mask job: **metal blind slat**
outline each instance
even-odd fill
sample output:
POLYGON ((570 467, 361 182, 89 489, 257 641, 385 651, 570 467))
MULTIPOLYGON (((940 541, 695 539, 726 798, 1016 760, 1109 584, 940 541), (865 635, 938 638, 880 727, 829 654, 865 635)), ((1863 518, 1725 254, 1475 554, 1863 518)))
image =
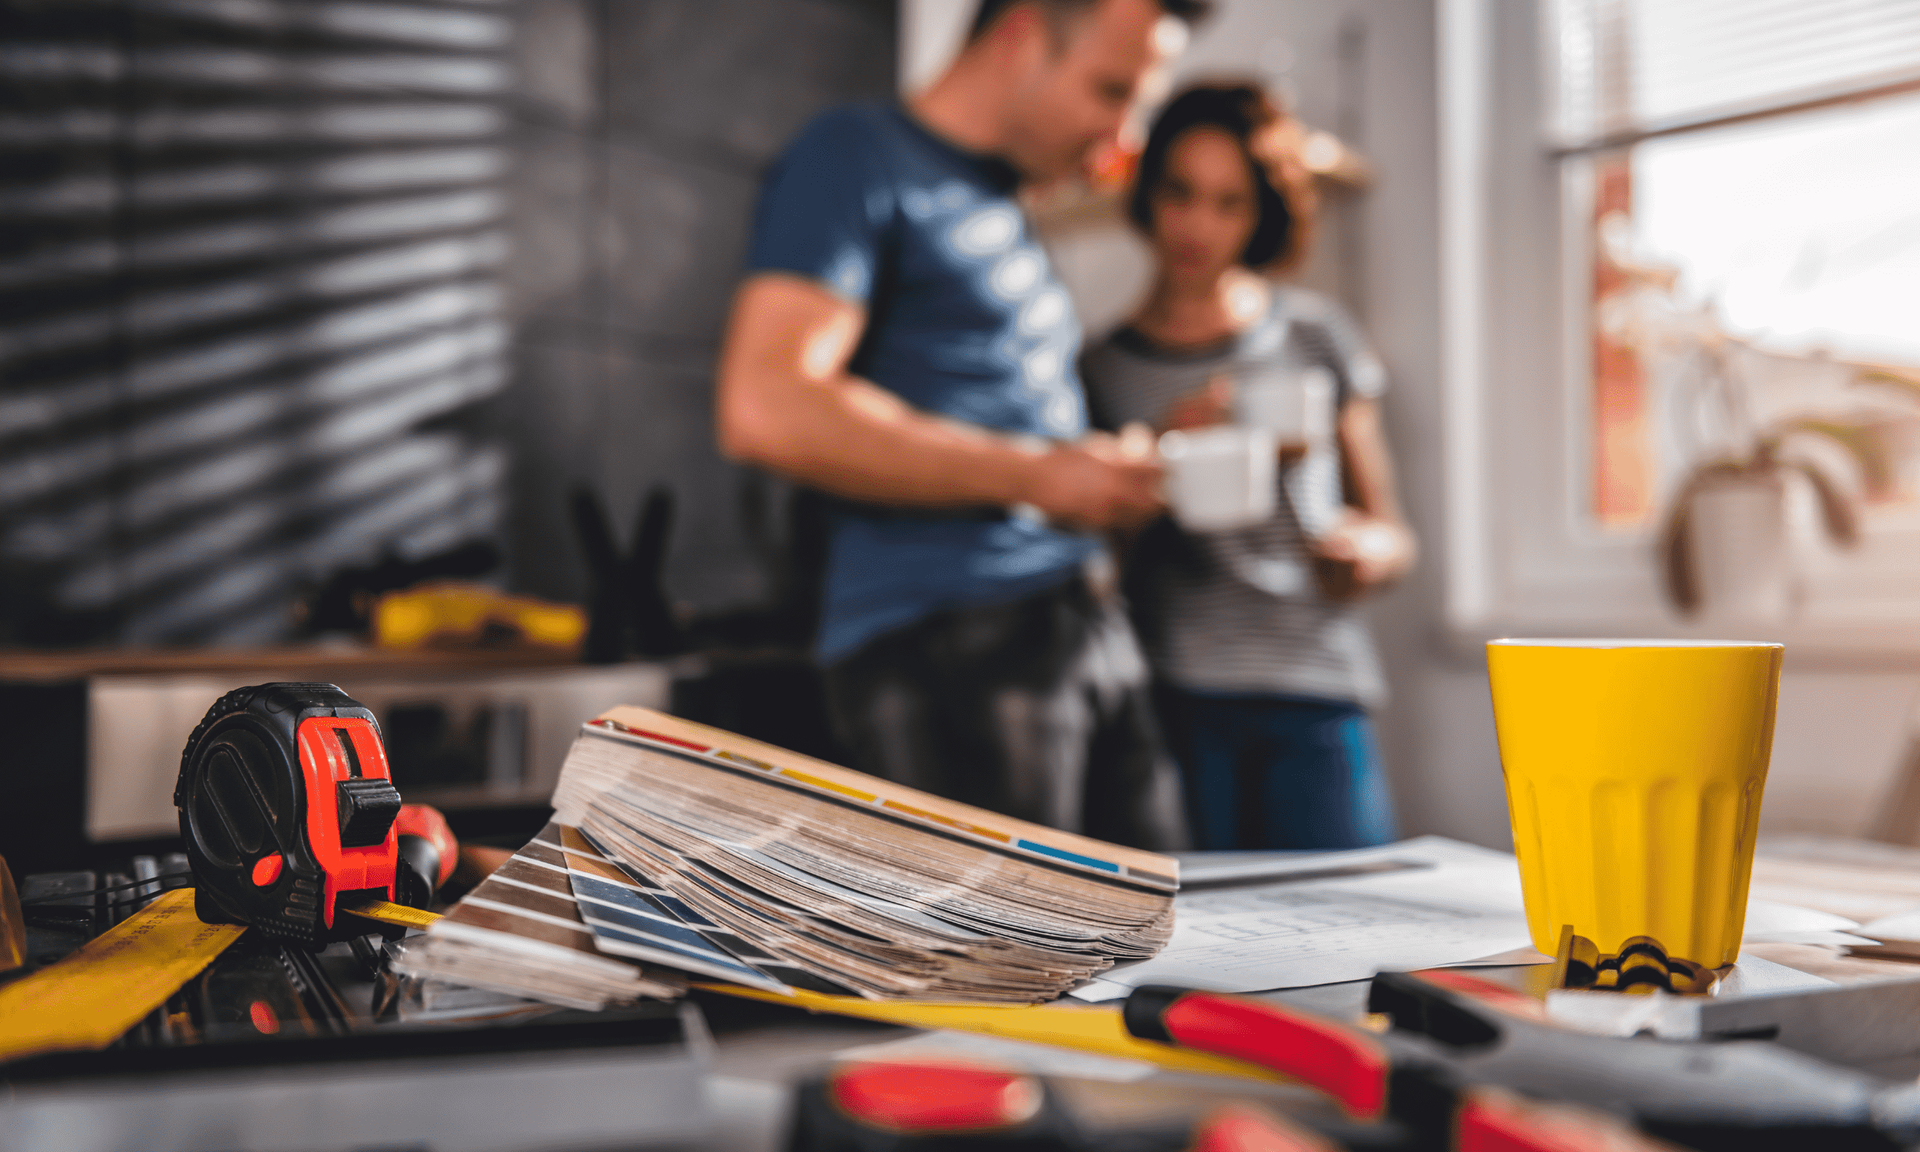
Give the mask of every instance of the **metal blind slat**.
POLYGON ((1909 77, 1920 78, 1920 6, 1909 0, 1824 0, 1820 3, 1740 0, 1551 0, 1561 99, 1557 127, 1562 142, 1573 147, 1605 137, 1625 138, 1734 114, 1754 114, 1846 93, 1896 85, 1909 77))

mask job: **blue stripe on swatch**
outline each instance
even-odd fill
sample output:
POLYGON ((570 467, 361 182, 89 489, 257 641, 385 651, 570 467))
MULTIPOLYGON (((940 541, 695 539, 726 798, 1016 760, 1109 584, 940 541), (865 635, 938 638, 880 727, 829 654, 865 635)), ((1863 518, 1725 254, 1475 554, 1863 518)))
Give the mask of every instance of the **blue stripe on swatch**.
POLYGON ((1069 852, 1024 839, 1016 841, 1017 847, 1073 863, 1118 874, 1120 869, 1117 864, 1069 852))
POLYGON ((590 922, 596 933, 620 939, 666 954, 680 956, 690 961, 698 961, 710 968, 745 974, 751 977, 766 979, 763 975, 710 949, 696 951, 682 947, 647 930, 634 930, 615 924, 590 922))

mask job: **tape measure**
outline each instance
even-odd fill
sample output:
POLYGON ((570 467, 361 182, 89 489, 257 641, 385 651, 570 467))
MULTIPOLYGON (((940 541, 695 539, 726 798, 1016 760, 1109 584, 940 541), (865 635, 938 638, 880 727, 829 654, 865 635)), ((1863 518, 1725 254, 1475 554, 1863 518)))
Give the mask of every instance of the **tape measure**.
POLYGON ((335 685, 322 683, 272 683, 236 689, 215 703, 187 740, 174 800, 195 879, 195 912, 205 924, 249 924, 265 934, 311 948, 365 933, 367 917, 395 927, 419 926, 410 920, 365 911, 382 905, 424 908, 454 866, 453 840, 438 812, 412 805, 408 851, 401 851, 403 803, 395 787, 374 714, 335 685))

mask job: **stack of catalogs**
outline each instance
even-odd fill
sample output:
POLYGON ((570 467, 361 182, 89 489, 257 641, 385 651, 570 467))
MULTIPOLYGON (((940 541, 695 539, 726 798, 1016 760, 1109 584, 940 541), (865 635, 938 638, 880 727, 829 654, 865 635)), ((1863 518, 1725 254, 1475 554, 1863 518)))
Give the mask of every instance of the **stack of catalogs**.
POLYGON ((658 713, 621 707, 586 725, 565 764, 555 796, 556 819, 581 833, 570 852, 572 888, 604 952, 619 947, 621 934, 639 932, 628 954, 657 959, 658 927, 675 920, 768 982, 869 996, 1022 1004, 1050 999, 1119 961, 1152 956, 1170 936, 1179 869, 1175 860, 1005 818, 658 713))

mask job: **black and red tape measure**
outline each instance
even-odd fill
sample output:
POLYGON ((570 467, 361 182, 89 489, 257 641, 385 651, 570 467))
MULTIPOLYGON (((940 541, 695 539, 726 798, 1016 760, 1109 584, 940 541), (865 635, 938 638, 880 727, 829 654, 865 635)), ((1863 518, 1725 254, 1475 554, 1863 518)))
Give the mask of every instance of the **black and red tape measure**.
POLYGON ((174 799, 195 878, 195 911, 203 922, 248 924, 272 936, 310 946, 362 934, 369 929, 355 917, 343 923, 340 915, 379 901, 424 908, 454 865, 452 838, 436 811, 404 805, 396 789, 374 714, 335 685, 323 683, 271 683, 236 689, 215 703, 187 740, 174 799))

